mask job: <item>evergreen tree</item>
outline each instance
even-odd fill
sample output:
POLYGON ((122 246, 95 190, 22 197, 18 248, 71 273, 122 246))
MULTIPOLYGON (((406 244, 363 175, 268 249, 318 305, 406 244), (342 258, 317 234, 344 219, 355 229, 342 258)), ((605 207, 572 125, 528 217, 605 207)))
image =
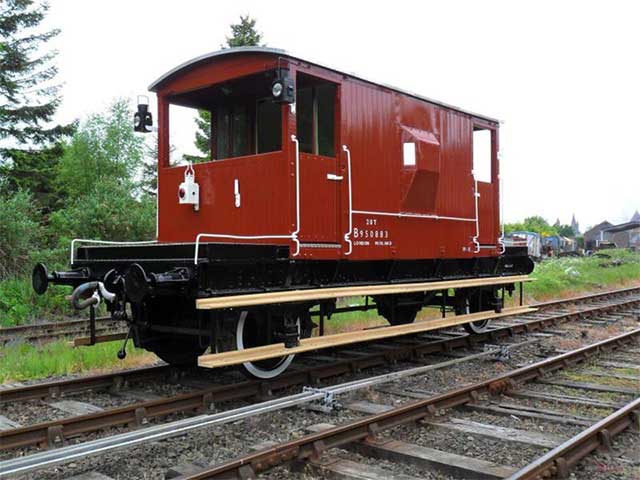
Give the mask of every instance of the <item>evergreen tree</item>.
POLYGON ((0 189, 6 193, 20 189, 31 191, 40 206, 47 210, 53 208, 55 191, 53 185, 54 172, 59 159, 63 152, 62 140, 73 131, 75 125, 59 126, 48 126, 60 103, 59 85, 52 84, 58 70, 52 62, 56 55, 55 51, 41 53, 47 41, 56 36, 60 31, 37 32, 37 28, 46 15, 48 4, 32 0, 2 0, 0 5, 0 189))
POLYGON ((260 42, 262 38, 262 34, 255 30, 256 20, 251 18, 249 15, 244 16, 240 15, 240 23, 231 25, 232 34, 231 37, 226 37, 227 47, 256 46, 260 45, 260 42))
MULTIPOLYGON (((226 46, 222 44, 222 48, 228 48, 244 46, 259 46, 263 35, 256 30, 256 19, 252 19, 249 15, 243 16, 241 14, 239 23, 231 25, 232 36, 226 36, 226 46)), ((185 159, 196 163, 210 160, 211 155, 210 151, 211 139, 211 113, 206 110, 198 110, 198 116, 195 120, 197 128, 195 144, 198 150, 204 154, 202 157, 198 156, 185 155, 185 159)))

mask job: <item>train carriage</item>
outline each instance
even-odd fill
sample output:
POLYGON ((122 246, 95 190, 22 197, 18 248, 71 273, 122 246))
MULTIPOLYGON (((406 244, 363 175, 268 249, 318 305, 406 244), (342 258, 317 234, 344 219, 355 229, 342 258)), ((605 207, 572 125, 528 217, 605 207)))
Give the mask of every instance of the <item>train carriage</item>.
MULTIPOLYGON (((533 267, 525 248, 506 248, 501 240, 498 121, 293 56, 279 49, 243 46, 200 56, 166 73, 149 87, 158 97, 158 230, 155 242, 122 243, 77 239, 71 245, 71 270, 49 273, 43 264, 33 270, 34 289, 42 294, 50 282, 74 286, 72 300, 77 308, 90 306, 102 296, 113 317, 128 322, 135 345, 151 350, 170 363, 193 363, 208 348, 215 352, 281 342, 290 348, 312 333, 311 313, 337 313, 336 298, 327 298, 326 289, 341 287, 376 287, 370 304, 393 325, 411 323, 422 306, 435 305, 462 313, 501 309, 500 289, 513 290, 514 277, 530 273, 533 267), (188 165, 171 163, 170 135, 174 105, 211 112, 210 155, 204 162, 188 165), (417 290, 380 287, 452 280, 488 279, 473 287, 417 290), (279 301, 242 302, 249 295, 304 291, 292 301, 281 295, 279 301), (207 299, 230 298, 223 308, 210 308, 207 299)), ((248 373, 263 378, 279 374, 291 362, 291 356, 243 364, 248 373)), ((151 116, 142 104, 136 117, 138 131, 150 130, 151 116)), ((471 330, 484 329, 486 322, 468 325, 471 330)))

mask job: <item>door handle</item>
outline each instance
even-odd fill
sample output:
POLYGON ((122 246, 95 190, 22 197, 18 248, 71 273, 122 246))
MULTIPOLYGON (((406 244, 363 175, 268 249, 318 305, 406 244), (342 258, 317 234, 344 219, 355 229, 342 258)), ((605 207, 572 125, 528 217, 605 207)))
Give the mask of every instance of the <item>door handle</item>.
POLYGON ((340 176, 332 173, 328 173, 326 177, 329 180, 335 181, 339 181, 343 180, 343 176, 340 176))

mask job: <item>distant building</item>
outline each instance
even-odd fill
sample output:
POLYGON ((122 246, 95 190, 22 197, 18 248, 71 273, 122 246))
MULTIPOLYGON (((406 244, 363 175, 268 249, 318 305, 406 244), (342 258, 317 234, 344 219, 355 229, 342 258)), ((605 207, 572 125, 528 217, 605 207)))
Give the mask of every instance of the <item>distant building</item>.
POLYGON ((606 220, 593 227, 584 233, 584 248, 587 250, 593 250, 596 248, 598 241, 602 240, 603 231, 614 226, 606 220))
POLYGON ((631 247, 636 249, 640 249, 640 219, 637 221, 631 221, 619 225, 608 227, 602 231, 603 240, 612 241, 618 248, 626 248, 631 247))
POLYGON ((639 213, 637 209, 632 217, 631 216, 630 222, 640 222, 640 211, 639 213))
POLYGON ((575 214, 572 215, 571 227, 573 231, 574 236, 576 237, 580 235, 580 231, 579 224, 576 219, 575 216, 575 214))

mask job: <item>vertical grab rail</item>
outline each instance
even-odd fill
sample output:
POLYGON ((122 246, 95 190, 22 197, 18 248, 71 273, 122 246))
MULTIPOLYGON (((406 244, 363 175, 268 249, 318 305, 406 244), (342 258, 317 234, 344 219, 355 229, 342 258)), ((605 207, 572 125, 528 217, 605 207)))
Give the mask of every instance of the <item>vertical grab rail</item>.
POLYGON ((479 200, 480 195, 478 191, 478 183, 475 172, 476 171, 472 170, 472 174, 474 182, 474 191, 475 213, 475 219, 476 233, 472 240, 474 244, 475 248, 474 253, 479 253, 481 249, 480 244, 478 240, 480 234, 479 229, 479 200))
POLYGON ((348 250, 345 254, 346 257, 352 253, 352 242, 350 238, 352 231, 352 217, 353 213, 352 204, 352 191, 351 168, 351 156, 350 151, 347 145, 342 145, 342 150, 346 153, 347 157, 347 168, 348 190, 348 230, 344 237, 345 242, 348 244, 348 250))
POLYGON ((294 257, 299 255, 300 251, 300 242, 297 237, 300 231, 300 187, 299 164, 299 142, 296 136, 292 134, 291 139, 295 144, 295 153, 296 159, 295 163, 296 177, 296 230, 291 234, 291 238, 296 245, 296 249, 293 255, 294 257))

